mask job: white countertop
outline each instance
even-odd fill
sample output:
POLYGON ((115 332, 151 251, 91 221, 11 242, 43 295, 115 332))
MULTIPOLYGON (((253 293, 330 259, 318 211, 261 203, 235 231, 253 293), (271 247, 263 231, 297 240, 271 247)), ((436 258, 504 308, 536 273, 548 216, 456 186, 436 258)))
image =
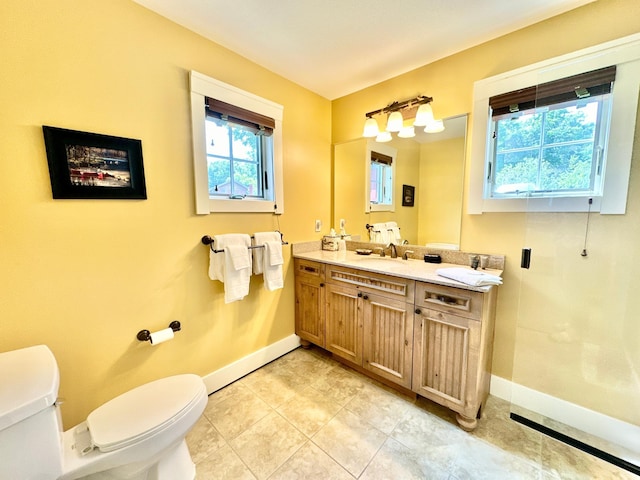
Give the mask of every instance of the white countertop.
MULTIPOLYGON (((308 252, 293 254, 294 258, 300 258, 335 265, 356 268, 362 270, 447 286, 482 292, 488 292, 493 286, 473 286, 437 275, 436 270, 440 268, 466 268, 472 271, 471 267, 446 263, 435 264, 416 259, 403 260, 402 258, 381 257, 377 254, 365 255, 360 255, 353 251, 334 251, 316 250, 308 252)), ((481 271, 492 275, 501 276, 502 270, 486 269, 481 271)))

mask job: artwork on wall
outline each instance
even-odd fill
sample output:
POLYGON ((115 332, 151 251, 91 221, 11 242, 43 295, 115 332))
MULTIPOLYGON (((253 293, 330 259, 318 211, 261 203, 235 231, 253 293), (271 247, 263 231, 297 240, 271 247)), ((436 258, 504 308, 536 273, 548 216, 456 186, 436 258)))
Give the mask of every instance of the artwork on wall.
POLYGON ((415 187, 413 186, 407 185, 403 185, 402 190, 402 206, 414 206, 415 187))
POLYGON ((53 195, 54 199, 147 199, 143 166, 141 141, 137 140, 46 126, 43 126, 45 144, 53 195))

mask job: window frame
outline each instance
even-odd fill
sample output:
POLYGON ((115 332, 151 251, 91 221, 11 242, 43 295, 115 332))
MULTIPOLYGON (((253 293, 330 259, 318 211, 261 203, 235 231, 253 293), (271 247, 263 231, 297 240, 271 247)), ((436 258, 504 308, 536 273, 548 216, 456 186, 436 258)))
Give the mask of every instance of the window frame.
POLYGON ((190 84, 193 151, 196 214, 206 214, 220 212, 259 212, 280 214, 284 213, 283 157, 282 132, 283 106, 195 71, 190 71, 190 84), (273 199, 266 199, 247 197, 240 199, 209 197, 208 167, 205 126, 205 96, 272 118, 275 123, 272 139, 272 153, 266 152, 267 160, 272 166, 271 174, 273 199))
POLYGON ((577 212, 598 211, 602 214, 625 214, 638 104, 638 92, 640 85, 640 33, 626 37, 531 65, 499 75, 475 82, 474 87, 473 120, 473 136, 470 154, 470 177, 467 210, 468 214, 481 214, 485 212, 577 212), (539 198, 534 197, 520 198, 486 198, 485 193, 485 180, 488 176, 486 155, 491 146, 488 134, 491 124, 489 97, 564 78, 605 67, 616 64, 617 70, 611 109, 611 119, 606 161, 603 166, 605 173, 601 195, 582 195, 539 198), (592 206, 587 200, 593 198, 592 206))

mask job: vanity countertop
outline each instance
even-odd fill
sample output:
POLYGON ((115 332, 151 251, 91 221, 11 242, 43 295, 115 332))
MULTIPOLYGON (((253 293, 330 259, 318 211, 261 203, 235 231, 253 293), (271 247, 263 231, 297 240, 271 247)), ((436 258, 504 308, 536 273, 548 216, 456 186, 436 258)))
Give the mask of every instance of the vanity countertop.
MULTIPOLYGON (((355 268, 362 270, 447 286, 482 292, 488 292, 492 286, 473 286, 437 275, 436 270, 443 268, 466 268, 472 271, 470 267, 457 264, 443 263, 438 264, 428 263, 418 259, 403 260, 402 258, 381 257, 377 254, 365 255, 360 255, 353 251, 345 250, 335 251, 316 250, 312 251, 294 253, 294 258, 300 258, 340 266, 355 268)), ((490 269, 480 270, 491 275, 501 276, 503 270, 490 269)))

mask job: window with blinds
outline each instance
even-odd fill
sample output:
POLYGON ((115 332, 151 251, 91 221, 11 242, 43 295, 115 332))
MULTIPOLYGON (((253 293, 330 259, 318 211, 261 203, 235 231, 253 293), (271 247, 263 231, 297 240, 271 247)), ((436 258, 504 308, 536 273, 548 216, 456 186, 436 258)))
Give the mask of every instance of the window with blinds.
POLYGON ((205 123, 209 192, 210 197, 225 197, 233 199, 255 198, 262 199, 269 191, 269 187, 272 182, 271 169, 268 161, 269 157, 266 153, 271 150, 271 137, 275 124, 273 119, 221 101, 213 98, 205 97, 206 119, 205 123))
POLYGON ((494 96, 489 98, 491 125, 489 132, 490 153, 487 157, 486 180, 487 184, 485 188, 491 198, 579 196, 601 195, 606 146, 609 131, 612 91, 617 67, 612 66, 494 96))

